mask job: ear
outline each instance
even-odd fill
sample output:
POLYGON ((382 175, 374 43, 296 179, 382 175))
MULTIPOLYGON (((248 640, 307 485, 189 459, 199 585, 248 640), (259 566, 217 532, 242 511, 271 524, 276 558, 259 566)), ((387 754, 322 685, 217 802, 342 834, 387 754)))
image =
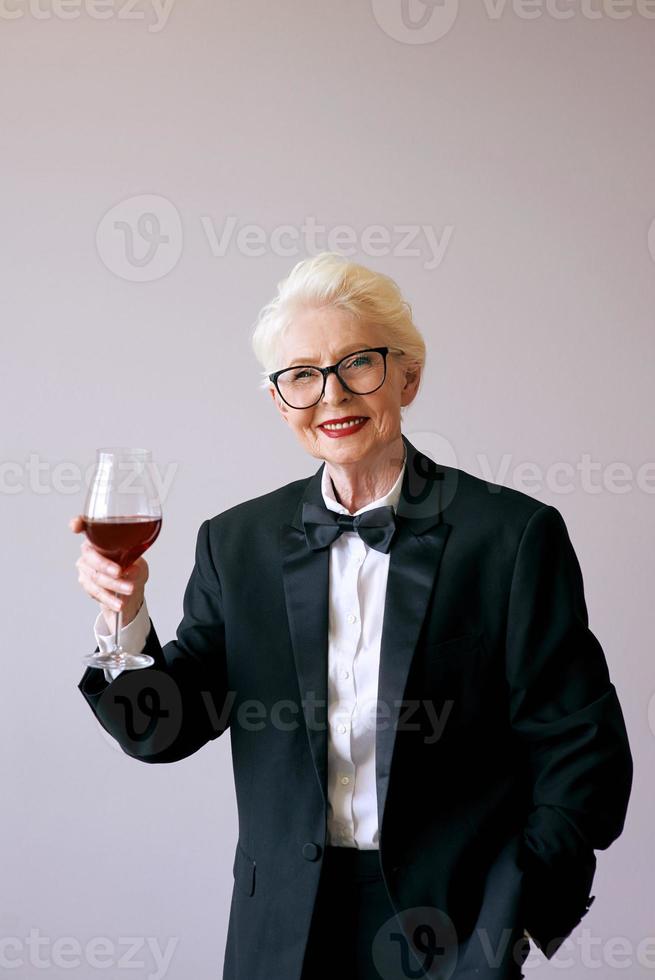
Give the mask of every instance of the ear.
POLYGON ((416 396, 421 378, 421 365, 412 365, 404 369, 404 381, 401 393, 401 406, 406 406, 410 405, 416 396))
POLYGON ((274 386, 271 386, 268 390, 284 421, 288 423, 288 415, 289 411, 288 407, 279 396, 274 386))

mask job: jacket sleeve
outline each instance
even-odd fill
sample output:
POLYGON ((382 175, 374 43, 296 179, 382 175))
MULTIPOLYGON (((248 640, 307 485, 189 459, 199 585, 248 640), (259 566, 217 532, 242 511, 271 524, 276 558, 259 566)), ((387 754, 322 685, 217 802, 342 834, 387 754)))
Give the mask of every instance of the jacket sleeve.
POLYGON ((117 740, 126 754, 147 763, 164 763, 177 761, 190 755, 228 728, 231 702, 227 689, 227 671, 221 586, 211 553, 209 535, 209 522, 205 521, 198 530, 195 564, 186 588, 183 603, 183 617, 177 631, 177 638, 161 646, 154 628, 150 629, 144 652, 151 655, 155 662, 148 668, 124 671, 109 683, 100 668, 88 667, 78 687, 100 724, 117 740))
POLYGON ((523 925, 549 960, 587 911, 595 897, 589 895, 596 867, 594 849, 606 849, 623 829, 632 782, 632 759, 622 712, 601 645, 589 628, 581 571, 563 519, 556 507, 545 505, 533 513, 522 534, 515 561, 509 598, 506 643, 506 672, 509 688, 511 727, 527 753, 533 804, 523 831, 521 862, 524 869, 523 925))

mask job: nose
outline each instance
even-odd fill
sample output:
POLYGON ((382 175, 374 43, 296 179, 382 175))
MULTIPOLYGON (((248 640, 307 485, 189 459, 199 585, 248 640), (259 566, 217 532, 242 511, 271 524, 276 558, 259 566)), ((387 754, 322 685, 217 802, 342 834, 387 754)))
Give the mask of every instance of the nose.
POLYGON ((323 402, 327 404, 336 405, 342 403, 350 399, 350 394, 343 386, 335 373, 331 373, 327 379, 323 396, 323 402))

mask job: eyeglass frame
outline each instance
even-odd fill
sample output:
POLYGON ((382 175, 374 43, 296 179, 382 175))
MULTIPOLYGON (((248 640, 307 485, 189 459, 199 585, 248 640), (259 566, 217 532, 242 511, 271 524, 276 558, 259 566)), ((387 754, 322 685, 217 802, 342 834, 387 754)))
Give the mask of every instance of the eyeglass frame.
POLYGON ((375 392, 385 383, 387 371, 387 357, 389 353, 405 354, 400 348, 391 348, 387 346, 366 348, 353 351, 345 355, 335 364, 323 368, 313 365, 299 364, 284 368, 272 373, 268 377, 273 384, 277 392, 287 406, 300 411, 313 407, 320 402, 324 395, 328 376, 333 372, 345 390, 352 394, 359 395, 367 395, 375 392), (379 385, 367 392, 356 392, 349 388, 340 375, 338 369, 342 362, 358 354, 373 352, 381 354, 383 358, 384 373, 382 380, 379 385), (283 396, 278 385, 278 379, 284 372, 305 368, 309 368, 320 372, 324 378, 321 392, 316 401, 307 406, 299 407, 291 405, 283 396))

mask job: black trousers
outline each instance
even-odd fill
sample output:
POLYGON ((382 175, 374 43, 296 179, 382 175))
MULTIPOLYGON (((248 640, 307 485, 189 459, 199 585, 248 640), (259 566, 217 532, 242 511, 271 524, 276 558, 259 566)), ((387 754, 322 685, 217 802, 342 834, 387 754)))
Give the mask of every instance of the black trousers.
MULTIPOLYGON (((317 896, 308 939, 301 980, 415 980, 428 976, 450 977, 454 972, 455 963, 431 961, 431 970, 426 974, 410 949, 388 896, 379 861, 379 851, 327 846, 325 852, 317 896)), ((510 964, 502 978, 522 978, 521 964, 510 964)), ((529 942, 525 940, 523 960, 529 954, 529 942)))
POLYGON ((421 973, 409 973, 395 968, 398 953, 396 949, 389 950, 389 932, 399 933, 399 926, 382 877, 378 850, 361 850, 353 848, 327 846, 325 852, 317 897, 303 967, 302 980, 397 980, 406 980, 421 973))

